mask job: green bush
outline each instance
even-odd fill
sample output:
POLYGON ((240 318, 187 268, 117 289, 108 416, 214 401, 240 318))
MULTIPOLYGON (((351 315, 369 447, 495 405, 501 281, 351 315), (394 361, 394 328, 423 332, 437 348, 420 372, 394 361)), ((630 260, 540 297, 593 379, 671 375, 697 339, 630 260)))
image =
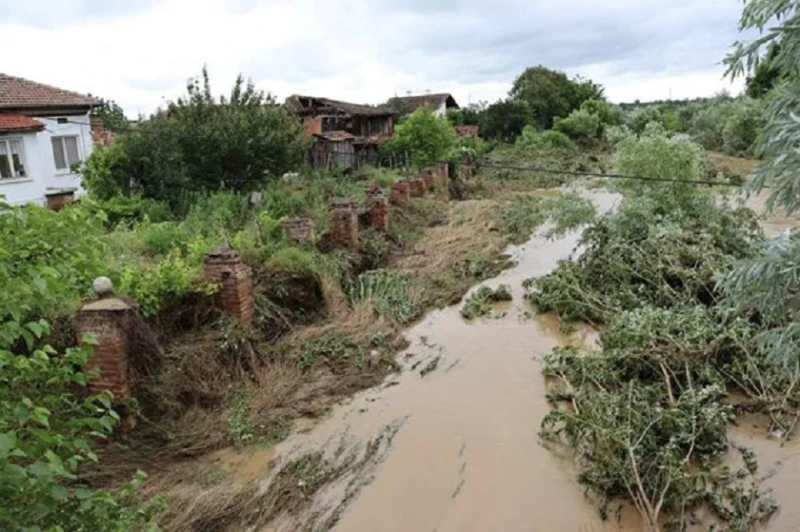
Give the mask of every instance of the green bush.
MULTIPOLYGON (((113 227, 121 223, 132 223, 146 220, 156 223, 170 220, 173 216, 169 206, 165 203, 152 199, 139 196, 127 196, 117 195, 107 199, 97 199, 94 203, 97 209, 103 211, 107 218, 107 226, 113 227)), ((91 204, 86 207, 92 209, 91 204)))
POLYGON ((559 131, 572 139, 584 142, 594 139, 598 139, 601 132, 601 121, 599 116, 585 109, 574 110, 567 118, 556 118, 553 127, 554 130, 559 131))
POLYGON ((307 147, 300 123, 269 95, 255 89, 254 84, 238 77, 228 97, 216 98, 212 96, 207 74, 204 69, 202 79, 191 79, 187 86, 187 94, 139 124, 136 129, 120 137, 110 148, 95 150, 87 161, 84 171, 84 182, 92 195, 106 199, 119 195, 139 194, 144 197, 168 202, 172 208, 182 213, 186 203, 186 194, 224 190, 249 191, 258 189, 267 182, 303 163, 307 147))
POLYGON ((319 275, 320 271, 320 259, 315 253, 307 251, 294 247, 284 247, 275 253, 269 260, 267 264, 267 268, 273 270, 295 273, 305 275, 319 275))
MULTIPOLYGON (((134 490, 141 482, 144 475, 138 474, 133 481, 114 491, 93 489, 78 480, 77 471, 84 464, 97 461, 91 445, 97 440, 110 435, 118 421, 118 417, 111 408, 110 396, 106 394, 84 397, 75 395, 74 391, 86 385, 86 376, 78 369, 86 363, 90 352, 87 348, 71 349, 59 354, 47 345, 27 355, 16 355, 7 348, 19 339, 18 322, 2 321, 0 325, 0 500, 0 529, 12 531, 23 530, 87 530, 124 531, 145 529, 161 504, 135 505, 130 500, 134 490)), ((47 323, 31 322, 24 325, 24 329, 39 337, 47 333, 47 323)))
POLYGON ((420 168, 434 164, 445 159, 449 151, 456 142, 456 136, 452 127, 446 118, 436 117, 428 107, 421 107, 403 119, 396 127, 392 139, 380 146, 384 154, 393 154, 401 160, 407 155, 413 166, 420 168))
POLYGON ((160 255, 164 255, 175 249, 181 250, 183 253, 187 250, 189 235, 180 224, 173 222, 164 222, 155 224, 144 224, 135 230, 142 232, 142 237, 143 251, 147 254, 153 256, 160 255))
POLYGON ((533 126, 526 126, 522 131, 521 135, 517 140, 515 146, 519 148, 543 148, 548 149, 563 150, 572 152, 577 151, 577 147, 573 141, 566 135, 560 131, 552 130, 548 130, 541 132, 537 131, 533 126))

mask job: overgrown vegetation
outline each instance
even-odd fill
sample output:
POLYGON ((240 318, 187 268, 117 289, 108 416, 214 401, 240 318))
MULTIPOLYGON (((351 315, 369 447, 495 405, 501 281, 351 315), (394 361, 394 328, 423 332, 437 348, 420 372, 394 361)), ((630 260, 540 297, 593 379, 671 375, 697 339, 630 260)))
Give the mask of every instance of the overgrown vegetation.
POLYGON ((657 177, 666 181, 621 180, 616 186, 624 199, 615 211, 601 216, 584 231, 580 241, 581 251, 541 278, 526 281, 528 295, 541 311, 556 311, 564 321, 577 320, 606 324, 601 337, 602 353, 587 355, 571 348, 561 349, 546 357, 544 371, 550 382, 549 396, 556 408, 542 422, 542 437, 552 444, 565 444, 573 449, 580 479, 594 496, 605 514, 615 500, 627 500, 638 509, 648 529, 684 528, 700 508, 708 509, 731 530, 748 530, 774 513, 776 506, 760 488, 755 461, 750 451, 734 449, 726 433, 738 410, 728 404, 727 393, 736 392, 746 398, 737 407, 771 414, 773 428, 788 432, 799 406, 795 375, 769 363, 758 345, 764 322, 752 315, 732 312, 728 305, 729 291, 717 286, 718 276, 731 270, 738 261, 755 259, 765 238, 752 211, 733 207, 705 187, 665 180, 701 180, 708 172, 705 152, 685 136, 669 136, 662 128, 650 126, 639 136, 628 134, 616 144, 614 162, 619 173, 657 177), (726 466, 729 453, 741 453, 747 466, 738 472, 726 466))
POLYGON ((494 309, 493 304, 501 302, 511 301, 513 298, 509 285, 500 285, 494 290, 487 286, 482 286, 467 298, 460 312, 462 317, 469 320, 479 317, 493 316, 494 309))

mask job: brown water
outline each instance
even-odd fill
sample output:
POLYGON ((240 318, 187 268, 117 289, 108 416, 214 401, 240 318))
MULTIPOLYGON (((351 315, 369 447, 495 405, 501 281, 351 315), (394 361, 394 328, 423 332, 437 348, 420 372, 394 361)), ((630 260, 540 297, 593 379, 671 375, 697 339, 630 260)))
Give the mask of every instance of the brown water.
MULTIPOLYGON (((549 411, 541 365, 541 358, 557 345, 596 348, 597 333, 586 325, 565 336, 555 315, 535 315, 523 299, 522 280, 550 272, 560 260, 569 257, 577 243, 577 233, 552 242, 537 236, 525 244, 508 250, 518 264, 485 285, 508 284, 515 299, 501 308, 505 317, 466 322, 459 316, 460 305, 435 311, 406 333, 411 346, 402 357, 404 369, 380 387, 362 392, 301 435, 297 433, 276 449, 281 460, 323 447, 333 459, 343 443, 357 449, 391 425, 398 431, 377 461, 317 495, 312 513, 300 520, 338 514, 336 530, 344 532, 419 531, 558 531, 643 530, 637 514, 628 508, 604 522, 576 481, 571 461, 543 447, 537 435, 541 421, 549 411), (436 369, 424 372, 435 361, 436 369)), ((765 437, 767 430, 746 425, 731 431, 734 439, 756 448, 767 485, 784 507, 769 524, 768 530, 800 530, 800 510, 791 504, 800 479, 800 447, 791 442, 784 446, 765 437)), ((602 210, 612 208, 616 196, 605 193, 590 193, 602 210)), ((793 225, 795 221, 779 219, 764 224, 772 235, 793 225)), ((274 527, 289 531, 298 525, 294 522, 274 527)), ((763 197, 749 202, 756 208, 763 206, 763 197)))
MULTIPOLYGON (((541 446, 538 436, 540 422, 549 410, 540 363, 542 356, 558 345, 593 347, 598 335, 587 326, 562 335, 557 318, 551 315, 534 316, 523 298, 522 280, 550 272, 560 259, 568 258, 577 245, 577 233, 553 242, 536 236, 524 245, 508 249, 518 265, 485 284, 492 287, 507 283, 512 289, 515 301, 501 309, 507 313, 503 318, 466 321, 459 314, 460 305, 433 312, 406 334, 410 344, 404 359, 404 370, 382 387, 363 392, 335 410, 308 433, 293 438, 279 446, 278 453, 289 455, 345 438, 351 442, 366 441, 394 422, 402 425, 366 485, 343 512, 336 531, 446 531, 618 530, 617 523, 604 523, 578 486, 569 462, 541 446), (436 359, 436 369, 422 376, 420 372, 436 359)), ((319 506, 334 507, 344 494, 341 486, 320 497, 319 506)), ((606 193, 590 194, 603 210, 611 208, 616 196, 606 193)), ((640 529, 635 518, 628 529, 640 529)))

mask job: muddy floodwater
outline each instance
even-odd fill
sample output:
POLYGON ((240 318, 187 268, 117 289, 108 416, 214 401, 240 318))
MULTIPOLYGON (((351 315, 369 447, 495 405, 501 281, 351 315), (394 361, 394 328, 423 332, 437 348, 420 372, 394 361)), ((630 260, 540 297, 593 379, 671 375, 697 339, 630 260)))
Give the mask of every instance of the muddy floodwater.
MULTIPOLYGON (((334 461, 345 447, 364 453, 372 439, 389 430, 394 437, 382 446, 371 466, 355 470, 316 495, 311 513, 291 522, 272 524, 270 530, 292 530, 301 522, 313 522, 312 529, 323 529, 334 523, 334 530, 346 532, 415 531, 457 532, 476 531, 558 531, 643 530, 640 519, 632 509, 621 510, 602 520, 576 480, 570 459, 542 446, 538 434, 540 423, 549 410, 540 360, 557 345, 597 348, 597 333, 587 326, 575 328, 570 334, 561 333, 558 319, 551 315, 536 315, 523 299, 522 280, 547 273, 576 249, 578 233, 555 241, 534 235, 526 244, 508 249, 518 265, 484 284, 493 287, 506 283, 513 290, 513 302, 497 308, 500 318, 463 321, 458 305, 433 312, 406 333, 410 346, 400 357, 402 370, 379 387, 361 393, 335 409, 322 420, 307 425, 268 454, 278 462, 321 448, 334 461)), ((800 446, 768 438, 765 429, 749 421, 731 431, 733 439, 756 448, 765 485, 773 489, 782 510, 768 523, 767 530, 800 530, 800 509, 794 504, 800 480, 800 446)), ((590 193, 602 211, 611 209, 618 198, 610 193, 590 193)), ((773 234, 793 223, 780 219, 765 228, 773 234)))

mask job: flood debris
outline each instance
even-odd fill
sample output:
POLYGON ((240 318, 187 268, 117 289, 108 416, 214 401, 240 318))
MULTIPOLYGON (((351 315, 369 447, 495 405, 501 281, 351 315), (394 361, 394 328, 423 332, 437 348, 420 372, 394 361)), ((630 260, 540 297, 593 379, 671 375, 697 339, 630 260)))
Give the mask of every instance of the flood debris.
POLYGON ((471 320, 480 317, 487 317, 498 318, 503 317, 506 313, 495 311, 494 303, 513 301, 513 297, 509 285, 500 285, 494 290, 487 286, 482 286, 476 291, 468 297, 464 305, 461 310, 461 316, 466 319, 471 320))

